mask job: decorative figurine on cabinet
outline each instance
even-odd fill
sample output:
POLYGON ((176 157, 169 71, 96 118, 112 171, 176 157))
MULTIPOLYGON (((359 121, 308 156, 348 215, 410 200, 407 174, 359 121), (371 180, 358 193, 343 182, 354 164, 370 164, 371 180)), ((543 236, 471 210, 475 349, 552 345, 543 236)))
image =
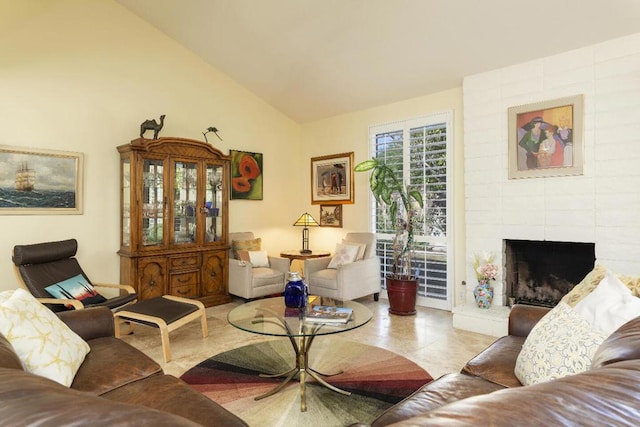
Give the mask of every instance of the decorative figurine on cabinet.
POLYGON ((163 126, 166 115, 160 115, 160 123, 157 123, 155 119, 151 120, 145 120, 140 126, 140 137, 144 139, 143 134, 148 130, 154 130, 154 135, 153 139, 157 141, 159 133, 163 126))

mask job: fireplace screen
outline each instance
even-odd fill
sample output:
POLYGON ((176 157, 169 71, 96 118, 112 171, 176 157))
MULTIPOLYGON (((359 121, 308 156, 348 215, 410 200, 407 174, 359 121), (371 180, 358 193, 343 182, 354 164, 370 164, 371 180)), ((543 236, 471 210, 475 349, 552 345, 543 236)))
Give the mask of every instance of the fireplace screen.
POLYGON ((509 303, 514 303, 553 307, 577 284, 593 269, 595 261, 595 245, 591 243, 558 242, 542 241, 505 240, 505 273, 506 293, 509 303))

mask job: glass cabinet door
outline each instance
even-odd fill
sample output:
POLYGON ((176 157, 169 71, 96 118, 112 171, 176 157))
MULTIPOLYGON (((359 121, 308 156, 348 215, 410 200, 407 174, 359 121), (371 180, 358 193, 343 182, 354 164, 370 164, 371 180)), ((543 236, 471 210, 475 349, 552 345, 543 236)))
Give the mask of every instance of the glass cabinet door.
POLYGON ((205 207, 203 211, 206 215, 205 229, 205 241, 208 242, 220 241, 222 239, 223 219, 221 215, 222 209, 222 191, 223 167, 219 165, 215 165, 207 164, 206 169, 206 174, 205 207))
POLYGON ((143 164, 143 179, 142 196, 143 200, 142 213, 142 242, 144 247, 155 246, 163 246, 163 240, 164 215, 165 201, 163 181, 164 165, 163 160, 151 159, 144 159, 143 164))
POLYGON ((197 214, 198 210, 197 205, 197 163, 177 161, 174 164, 174 236, 173 243, 176 245, 189 244, 196 241, 197 231, 197 214))
POLYGON ((131 244, 131 160, 128 158, 124 158, 121 163, 121 210, 121 246, 129 247, 131 244))

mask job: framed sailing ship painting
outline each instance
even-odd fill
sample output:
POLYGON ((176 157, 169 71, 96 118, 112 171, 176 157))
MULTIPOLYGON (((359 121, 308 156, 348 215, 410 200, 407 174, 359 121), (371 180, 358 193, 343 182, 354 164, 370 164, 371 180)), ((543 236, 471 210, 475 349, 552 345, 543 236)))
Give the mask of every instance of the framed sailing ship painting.
POLYGON ((0 214, 82 214, 82 187, 83 157, 82 153, 7 146, 0 145, 0 214))

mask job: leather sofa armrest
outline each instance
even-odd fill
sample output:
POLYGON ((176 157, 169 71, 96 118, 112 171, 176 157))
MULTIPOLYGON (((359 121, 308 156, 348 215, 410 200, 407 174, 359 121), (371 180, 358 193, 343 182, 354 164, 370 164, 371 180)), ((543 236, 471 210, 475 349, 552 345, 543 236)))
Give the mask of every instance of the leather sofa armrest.
POLYGON ((105 307, 96 307, 80 310, 74 310, 57 313, 60 319, 85 341, 97 338, 106 337, 114 337, 115 335, 113 314, 109 308, 105 307))
POLYGON ((517 304, 512 307, 509 315, 508 334, 513 336, 526 337, 541 318, 551 310, 551 308, 517 304))

